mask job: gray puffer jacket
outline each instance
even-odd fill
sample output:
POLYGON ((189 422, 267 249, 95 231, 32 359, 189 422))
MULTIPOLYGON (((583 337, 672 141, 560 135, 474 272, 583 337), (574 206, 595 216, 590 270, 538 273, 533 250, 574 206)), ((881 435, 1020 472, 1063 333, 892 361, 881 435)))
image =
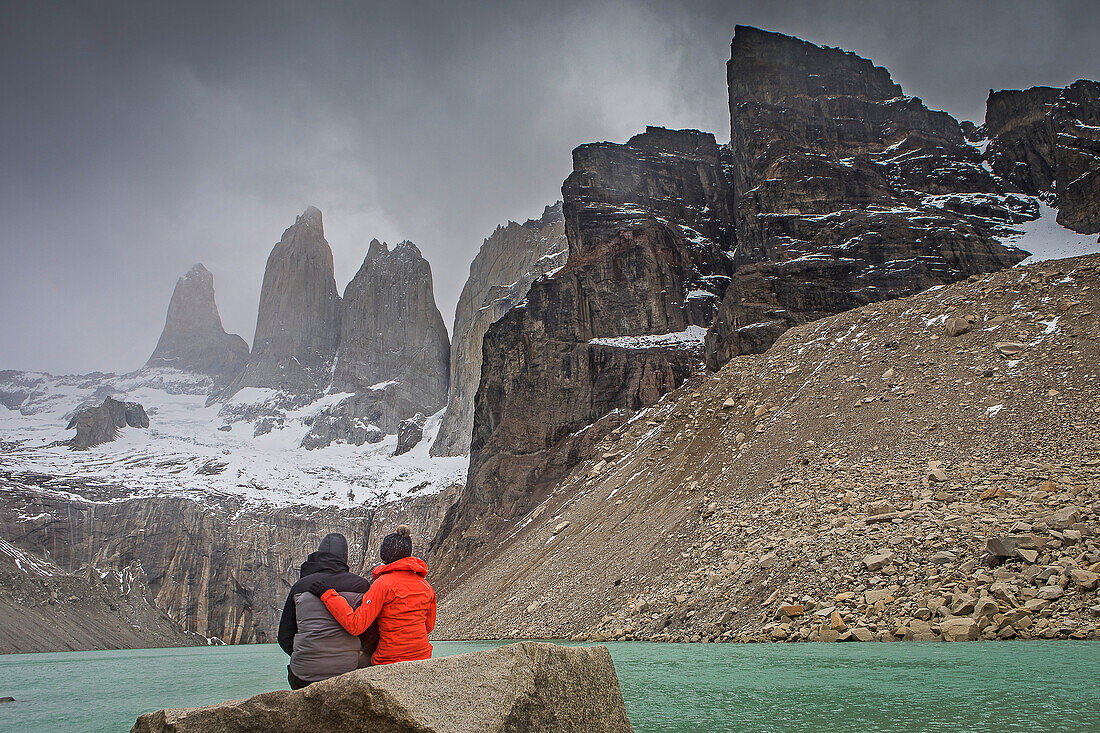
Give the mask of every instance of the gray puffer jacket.
POLYGON ((327 610, 319 598, 310 593, 308 589, 314 580, 323 579, 354 607, 359 605, 365 592, 369 589, 370 581, 349 571, 347 560, 347 544, 342 535, 333 534, 324 537, 317 552, 311 554, 301 568, 301 577, 291 588, 283 612, 278 635, 279 645, 291 656, 290 671, 303 682, 314 682, 351 671, 359 666, 361 639, 346 632, 327 610))

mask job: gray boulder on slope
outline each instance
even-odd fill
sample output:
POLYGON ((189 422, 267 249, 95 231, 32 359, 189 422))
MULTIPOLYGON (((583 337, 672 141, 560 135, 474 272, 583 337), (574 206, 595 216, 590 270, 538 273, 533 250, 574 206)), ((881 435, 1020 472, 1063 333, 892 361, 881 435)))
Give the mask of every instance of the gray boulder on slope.
POLYGON ((149 428, 149 419, 142 405, 136 402, 123 402, 107 397, 101 405, 84 409, 75 414, 67 425, 67 429, 76 429, 76 436, 69 441, 69 445, 76 450, 84 450, 116 439, 120 430, 125 427, 149 428))
POLYGON ((222 377, 233 377, 244 367, 249 357, 249 347, 241 336, 225 333, 214 298, 213 275, 201 264, 195 264, 176 284, 169 305, 165 325, 156 347, 146 364, 147 367, 168 367, 222 377))
POLYGON ((632 731, 610 654, 605 647, 562 647, 551 644, 526 642, 495 649, 417 662, 406 662, 362 669, 314 684, 302 690, 269 692, 244 700, 200 708, 160 711, 139 717, 130 733, 243 733, 250 730, 283 733, 311 731, 393 733, 489 733, 509 731, 544 732, 626 733, 632 731))

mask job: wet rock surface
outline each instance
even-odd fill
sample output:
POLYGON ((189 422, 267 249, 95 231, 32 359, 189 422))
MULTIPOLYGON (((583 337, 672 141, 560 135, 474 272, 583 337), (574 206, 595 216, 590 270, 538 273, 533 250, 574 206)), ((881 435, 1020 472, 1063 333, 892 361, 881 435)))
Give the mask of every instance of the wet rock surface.
POLYGON ((133 733, 202 731, 208 733, 321 730, 332 731, 437 731, 441 733, 527 731, 535 732, 580 731, 619 733, 632 732, 611 658, 605 647, 561 647, 549 644, 521 643, 486 651, 422 661, 376 666, 315 683, 302 690, 265 693, 246 700, 193 709, 165 710, 142 716, 133 727, 133 733))

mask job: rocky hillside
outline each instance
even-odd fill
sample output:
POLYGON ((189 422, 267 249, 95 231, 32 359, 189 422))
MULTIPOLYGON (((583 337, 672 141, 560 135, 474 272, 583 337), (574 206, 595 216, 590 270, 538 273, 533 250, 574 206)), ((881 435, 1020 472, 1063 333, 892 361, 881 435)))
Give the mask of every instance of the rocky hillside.
POLYGON ((444 566, 460 565, 476 554, 480 543, 543 500, 573 465, 622 420, 621 413, 647 407, 699 371, 704 355, 713 369, 737 354, 762 352, 789 327, 872 302, 901 296, 1018 263, 1027 253, 1001 243, 1013 234, 1012 226, 1040 216, 1036 200, 1014 192, 984 167, 980 150, 965 141, 960 124, 946 113, 930 111, 919 99, 904 96, 887 71, 854 54, 739 25, 728 68, 732 142, 720 147, 710 133, 649 128, 623 145, 597 142, 574 150, 574 171, 562 186, 569 256, 564 268, 534 283, 523 306, 514 308, 490 328, 484 340, 482 375, 475 402, 469 480, 459 506, 442 529, 436 552, 444 566))
POLYGON ((85 568, 81 574, 68 573, 45 558, 23 551, 0 538, 0 580, 6 592, 0 597, 0 654, 98 649, 116 649, 206 644, 207 640, 200 635, 186 632, 162 611, 149 602, 140 566, 130 566, 121 571, 101 573, 85 568))
POLYGON ((540 219, 500 226, 485 241, 470 267, 470 273, 461 293, 455 314, 450 361, 450 392, 440 432, 432 448, 432 455, 465 455, 469 453, 473 421, 473 405, 481 374, 482 342, 487 329, 524 298, 535 280, 562 267, 568 255, 561 201, 554 205, 546 207, 540 219))
POLYGON ((154 351, 146 363, 146 367, 167 367, 206 374, 225 380, 234 378, 248 361, 250 351, 244 339, 235 334, 227 334, 224 330, 214 298, 213 275, 201 264, 197 264, 177 281, 169 305, 165 325, 154 351))
POLYGON ((633 413, 593 447, 592 454, 534 507, 491 537, 485 562, 455 569, 440 610, 440 636, 629 638, 654 640, 1090 638, 1100 637, 1100 435, 1095 417, 1100 400, 1100 255, 1015 268, 792 328, 766 354, 737 356, 714 375, 699 374, 648 409, 633 413))

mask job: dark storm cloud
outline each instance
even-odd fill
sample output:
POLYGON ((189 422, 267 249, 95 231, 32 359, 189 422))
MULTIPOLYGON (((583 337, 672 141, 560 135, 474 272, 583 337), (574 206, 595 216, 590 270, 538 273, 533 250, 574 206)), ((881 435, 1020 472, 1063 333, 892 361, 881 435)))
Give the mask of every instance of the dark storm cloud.
POLYGON ((1097 14, 1092 3, 762 3, 640 2, 500 3, 5 3, 0 10, 0 314, 0 366, 59 371, 128 370, 141 364, 155 344, 174 280, 198 260, 212 270, 225 327, 251 339, 263 267, 271 245, 307 204, 321 207, 341 286, 354 274, 371 238, 417 241, 434 268, 437 299, 448 323, 473 254, 498 222, 535 216, 559 195, 573 146, 598 139, 623 140, 649 124, 706 129, 729 139, 723 68, 735 23, 750 24, 853 50, 890 69, 896 81, 930 106, 981 122, 987 89, 1064 83, 1100 75, 1097 14))

